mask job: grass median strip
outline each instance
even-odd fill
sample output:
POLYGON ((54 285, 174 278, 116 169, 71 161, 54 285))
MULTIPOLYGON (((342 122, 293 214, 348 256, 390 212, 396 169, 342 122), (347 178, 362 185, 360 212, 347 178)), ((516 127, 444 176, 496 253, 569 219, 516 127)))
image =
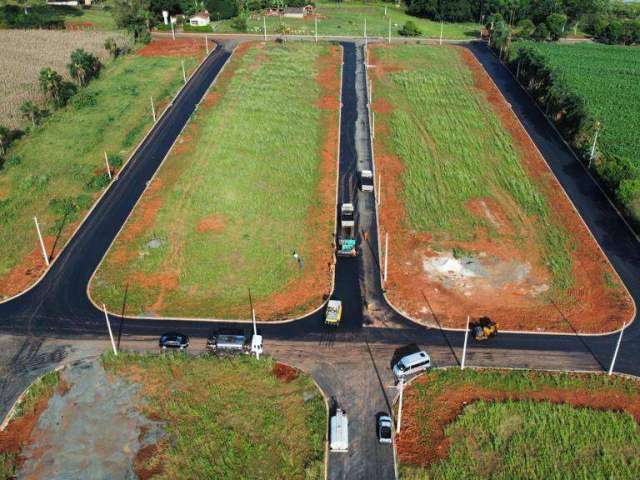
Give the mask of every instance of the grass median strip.
POLYGON ((330 282, 331 237, 335 206, 335 176, 340 50, 336 45, 290 44, 244 44, 238 48, 215 87, 208 94, 102 264, 92 284, 93 298, 119 312, 126 292, 127 313, 154 313, 171 316, 201 316, 223 318, 249 317, 249 288, 260 318, 286 316, 320 304, 330 282), (295 250, 303 261, 299 262, 292 256, 295 250))
POLYGON ((0 298, 17 293, 31 284, 43 270, 44 264, 39 248, 33 217, 37 215, 49 256, 57 255, 83 216, 109 181, 106 171, 104 153, 108 154, 114 172, 121 165, 152 124, 149 98, 153 97, 157 111, 175 94, 182 83, 181 59, 192 70, 199 60, 195 53, 184 57, 127 55, 109 63, 102 71, 99 78, 80 91, 65 108, 54 113, 39 127, 17 142, 6 155, 7 159, 0 173, 0 242, 3 246, 0 262, 0 298))
POLYGON ((257 361, 253 358, 219 359, 210 357, 164 356, 122 354, 117 357, 109 355, 102 359, 107 371, 135 382, 141 382, 141 392, 146 402, 142 414, 165 423, 165 436, 160 439, 151 453, 137 454, 136 471, 155 472, 153 478, 280 479, 324 479, 324 439, 326 427, 326 413, 324 400, 311 379, 296 371, 268 360, 257 361))
POLYGON ((488 370, 464 371, 451 369, 431 372, 416 381, 406 392, 405 423, 399 439, 398 447, 402 479, 452 478, 488 478, 503 479, 524 477, 534 479, 563 478, 609 478, 614 471, 617 479, 635 479, 640 473, 640 430, 638 426, 640 415, 640 388, 636 380, 599 375, 488 370))

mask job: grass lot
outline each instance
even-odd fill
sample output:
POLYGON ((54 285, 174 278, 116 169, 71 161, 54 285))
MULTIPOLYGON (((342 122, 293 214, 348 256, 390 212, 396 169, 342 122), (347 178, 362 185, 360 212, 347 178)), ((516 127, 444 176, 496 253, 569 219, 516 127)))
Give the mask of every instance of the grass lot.
POLYGON ((19 455, 23 444, 27 441, 32 428, 35 422, 24 419, 29 416, 37 418, 59 385, 60 381, 60 374, 55 370, 44 375, 31 385, 24 396, 22 401, 17 407, 13 418, 4 432, 0 432, 0 479, 12 479, 17 471, 19 455))
MULTIPOLYGON (((318 186, 321 181, 321 155, 326 134, 323 119, 327 111, 318 108, 322 89, 316 80, 319 59, 337 48, 307 43, 290 43, 285 46, 273 44, 239 47, 220 80, 197 113, 100 267, 92 284, 92 297, 119 312, 127 284, 127 313, 151 312, 171 316, 201 316, 221 318, 247 318, 250 314, 248 292, 250 287, 258 316, 283 315, 317 306, 328 283, 322 274, 311 292, 291 293, 293 288, 312 274, 311 262, 327 263, 330 259, 328 252, 317 253, 312 244, 330 245, 334 219, 330 206, 325 209, 318 186), (278 294, 288 297, 280 300, 291 306, 278 309, 270 299, 278 294), (298 251, 306 262, 302 269, 292 257, 292 250, 298 251)), ((339 78, 339 54, 330 66, 332 79, 339 78)), ((335 176, 335 151, 331 149, 329 162, 335 176)), ((338 90, 331 92, 337 114, 338 90)))
MULTIPOLYGON (((33 221, 34 214, 39 218, 49 249, 56 243, 56 254, 72 232, 71 225, 82 217, 108 181, 105 170, 104 151, 108 152, 112 160, 124 160, 151 125, 149 99, 152 95, 157 105, 168 100, 178 89, 182 82, 180 57, 144 57, 129 55, 108 64, 101 73, 100 77, 72 99, 70 106, 56 112, 41 126, 16 143, 8 153, 7 160, 0 173, 0 243, 3 247, 0 263, 0 296, 27 286, 33 279, 17 276, 16 268, 32 269, 32 276, 42 265, 28 265, 30 255, 39 248, 33 221)), ((190 57, 185 60, 189 68, 195 67, 196 58, 190 57)), ((41 262, 36 256, 31 261, 41 262)))
MULTIPOLYGON (((392 36, 398 36, 398 30, 408 21, 415 22, 425 37, 440 37, 440 23, 411 16, 405 13, 404 7, 396 8, 393 4, 378 2, 343 1, 345 2, 316 2, 318 21, 318 34, 323 35, 364 35, 364 19, 366 18, 368 36, 388 36, 389 19, 391 18, 392 36), (383 15, 387 6, 387 16, 383 15)), ((298 19, 271 17, 266 17, 267 33, 314 34, 314 18, 304 19, 298 19)), ((471 23, 445 23, 443 33, 444 38, 454 39, 475 38, 479 37, 479 25, 471 23)), ((263 18, 257 16, 248 20, 248 31, 254 33, 263 33, 263 18)), ((230 20, 212 23, 214 32, 234 32, 230 20)))
POLYGON ((409 419, 401 432, 399 448, 402 479, 463 479, 488 478, 499 479, 522 478, 538 479, 563 478, 605 478, 636 479, 640 474, 640 430, 636 419, 640 416, 640 387, 636 381, 600 375, 578 375, 509 371, 478 371, 442 370, 432 372, 419 379, 406 391, 407 407, 404 418, 409 419), (408 442, 423 444, 411 451, 408 442), (439 448, 444 449, 440 455, 432 453, 439 448))
POLYGON ((542 251, 544 262, 552 273, 552 287, 561 294, 573 285, 572 261, 567 233, 550 211, 547 200, 525 171, 511 137, 504 129, 481 92, 474 88, 474 78, 460 57, 460 50, 451 48, 427 48, 419 46, 400 46, 392 48, 377 48, 374 53, 382 62, 403 70, 384 75, 374 86, 374 95, 387 100, 394 107, 388 122, 390 130, 386 142, 391 151, 400 158, 404 166, 402 177, 402 196, 410 229, 432 234, 434 241, 472 241, 481 229, 486 229, 490 238, 498 239, 502 234, 494 222, 473 213, 467 206, 470 201, 481 198, 490 199, 502 208, 516 231, 515 241, 524 249, 526 240, 534 238, 542 251), (545 228, 531 226, 531 218, 536 218, 545 228))
POLYGON ((145 462, 148 468, 160 462, 162 472, 152 478, 165 479, 183 478, 250 479, 324 479, 324 439, 326 427, 326 413, 324 401, 309 376, 301 375, 294 379, 281 379, 275 376, 271 360, 256 361, 252 358, 220 359, 211 357, 165 356, 141 356, 130 354, 122 354, 117 357, 110 355, 104 357, 103 362, 108 371, 142 384, 142 393, 148 403, 142 412, 151 418, 166 422, 166 435, 159 441, 158 450, 145 462))

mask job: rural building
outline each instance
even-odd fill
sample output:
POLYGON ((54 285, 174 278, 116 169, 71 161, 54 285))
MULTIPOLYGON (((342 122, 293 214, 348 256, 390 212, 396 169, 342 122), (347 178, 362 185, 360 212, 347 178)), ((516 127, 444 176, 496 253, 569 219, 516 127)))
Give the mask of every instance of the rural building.
POLYGON ((305 12, 304 8, 300 7, 288 7, 284 9, 284 13, 283 16, 286 18, 297 18, 301 19, 305 16, 305 12))
POLYGON ((77 6, 79 5, 79 1, 77 0, 47 0, 47 5, 54 6, 77 6))
POLYGON ((190 17, 189 22, 190 26, 208 26, 210 23, 210 18, 209 13, 207 10, 197 13, 190 17))

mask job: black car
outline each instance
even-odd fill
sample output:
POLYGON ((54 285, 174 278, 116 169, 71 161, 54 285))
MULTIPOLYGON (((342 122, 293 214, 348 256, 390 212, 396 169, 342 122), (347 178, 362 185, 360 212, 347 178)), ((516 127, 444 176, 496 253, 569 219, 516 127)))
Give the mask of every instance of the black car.
POLYGON ((189 338, 187 335, 175 332, 169 332, 164 334, 160 338, 159 343, 159 347, 163 350, 169 349, 169 348, 173 349, 186 350, 189 345, 189 338))

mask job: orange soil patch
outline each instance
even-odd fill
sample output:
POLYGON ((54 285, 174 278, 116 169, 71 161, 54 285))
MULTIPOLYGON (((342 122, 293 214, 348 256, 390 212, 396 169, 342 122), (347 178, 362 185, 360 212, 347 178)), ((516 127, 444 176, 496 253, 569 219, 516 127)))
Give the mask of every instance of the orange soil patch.
POLYGON ((161 193, 163 186, 163 182, 159 177, 155 177, 151 182, 148 188, 144 193, 145 199, 138 204, 135 215, 132 219, 133 221, 127 223, 127 227, 122 231, 122 240, 126 241, 130 241, 136 238, 153 226, 158 212, 163 204, 161 193))
POLYGON ((178 289, 179 283, 179 270, 172 270, 149 274, 141 272, 134 272, 128 276, 127 283, 139 286, 146 289, 158 289, 159 293, 154 303, 148 306, 147 311, 154 313, 160 313, 164 307, 164 301, 168 292, 178 289))
MULTIPOLYGON (((192 39, 155 39, 137 52, 138 55, 145 57, 152 57, 161 56, 168 57, 195 56, 204 52, 206 48, 204 41, 192 39)), ((214 42, 209 42, 209 49, 215 48, 214 42)))
POLYGON ((196 229, 199 233, 214 232, 221 232, 224 228, 224 221, 217 215, 213 215, 202 219, 197 225, 196 229))
MULTIPOLYGON (((280 292, 255 302, 256 311, 260 312, 260 319, 264 320, 294 316, 304 310, 320 304, 329 295, 332 282, 334 266, 334 247, 327 239, 325 233, 328 224, 334 225, 335 213, 337 151, 339 138, 340 77, 338 68, 342 61, 341 49, 337 46, 330 46, 329 54, 318 57, 319 72, 315 79, 321 89, 320 102, 315 104, 322 109, 322 130, 325 134, 321 153, 320 172, 320 181, 317 188, 319 201, 307 215, 309 232, 313 232, 304 250, 304 274, 285 285, 280 292)), ((246 317, 246 307, 240 313, 246 317)))
MULTIPOLYGON (((26 412, 21 416, 11 421, 5 430, 0 432, 0 452, 5 453, 11 453, 19 455, 23 448, 29 443, 32 432, 40 416, 47 406, 50 396, 45 396, 40 398, 30 411, 26 412)), ((56 390, 60 395, 64 395, 68 391, 69 387, 63 380, 60 380, 56 390)), ((23 460, 18 456, 18 468, 23 460)))
MULTIPOLYGON (((23 291, 35 282, 42 274, 46 268, 46 266, 38 240, 36 238, 32 251, 17 265, 5 275, 0 278, 0 298, 5 297, 10 297, 23 291)), ((54 236, 43 237, 46 251, 51 254, 55 240, 54 236)), ((60 240, 55 253, 59 252, 62 246, 60 240)), ((49 258, 53 261, 53 256, 49 258)))
POLYGON ((65 22, 65 29, 74 31, 77 30, 81 30, 91 29, 95 28, 93 22, 85 21, 83 22, 65 22))
MULTIPOLYGON (((558 305, 543 294, 532 294, 538 286, 551 283, 550 273, 543 264, 540 247, 531 232, 543 227, 536 218, 525 219, 526 231, 516 232, 506 213, 513 207, 511 198, 500 198, 500 204, 487 199, 476 199, 467 204, 467 209, 478 217, 493 225, 501 235, 497 238, 490 236, 488 231, 479 228, 475 240, 468 242, 438 242, 441 248, 457 247, 476 252, 484 252, 490 257, 512 260, 531 266, 526 283, 508 284, 496 289, 493 285, 483 285, 469 293, 447 288, 438 280, 428 278, 423 269, 423 261, 436 254, 431 247, 432 238, 429 232, 417 232, 410 229, 401 195, 403 167, 402 160, 390 151, 389 128, 393 106, 381 105, 381 97, 374 97, 374 109, 381 114, 376 118, 377 132, 374 142, 378 170, 384 178, 380 215, 381 233, 389 232, 389 266, 386 290, 391 302, 416 319, 449 327, 463 328, 467 314, 473 317, 488 315, 499 323, 501 329, 520 330, 603 332, 618 328, 631 317, 634 307, 630 298, 619 282, 615 273, 575 212, 552 173, 517 119, 475 58, 467 49, 455 48, 473 73, 478 90, 483 92, 502 125, 512 138, 525 170, 546 197, 554 215, 569 233, 576 249, 572 252, 575 285, 566 295, 570 300, 558 305), (620 286, 615 289, 607 288, 604 279, 605 271, 620 286)), ((400 70, 397 66, 387 67, 375 59, 376 48, 389 48, 382 45, 370 50, 370 62, 376 64, 374 81, 382 80, 386 72, 400 70)))
POLYGON ((150 444, 140 449, 137 453, 134 460, 134 470, 139 480, 145 480, 150 479, 157 475, 161 474, 163 471, 163 465, 157 456, 161 455, 161 448, 159 444, 150 444))
MULTIPOLYGON (((426 408, 420 399, 417 391, 413 385, 404 392, 404 410, 402 430, 396 437, 399 458, 401 462, 427 467, 438 460, 445 459, 448 455, 451 440, 445 436, 445 428, 456 419, 469 404, 479 401, 490 401, 503 402, 508 400, 517 401, 529 400, 571 405, 575 407, 585 407, 599 410, 626 411, 640 423, 640 395, 625 394, 613 389, 593 391, 583 389, 543 388, 526 392, 512 392, 488 389, 468 384, 445 388, 443 392, 430 400, 430 409, 426 408)), ((428 384, 428 377, 417 378, 414 384, 428 384)))
POLYGON ((289 383, 297 378, 298 378, 300 372, 296 369, 282 363, 276 362, 273 366, 272 371, 273 375, 277 378, 285 383, 289 383))

